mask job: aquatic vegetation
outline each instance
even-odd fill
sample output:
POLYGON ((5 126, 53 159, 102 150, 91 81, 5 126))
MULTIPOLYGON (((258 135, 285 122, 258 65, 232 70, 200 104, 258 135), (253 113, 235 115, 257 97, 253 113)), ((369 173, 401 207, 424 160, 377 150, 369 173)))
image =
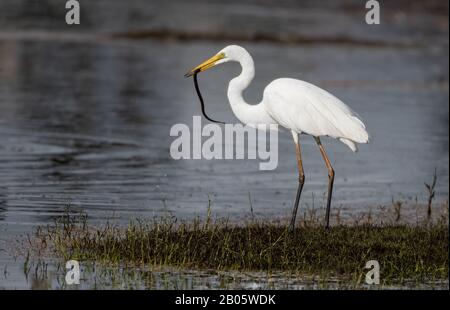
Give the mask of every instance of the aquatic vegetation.
POLYGON ((382 284, 400 283, 413 280, 419 282, 448 278, 449 252, 449 238, 448 221, 426 222, 417 225, 395 224, 376 224, 366 223, 355 225, 337 225, 326 229, 315 221, 304 221, 292 234, 285 225, 266 221, 252 220, 239 224, 231 223, 226 219, 213 219, 209 216, 204 220, 198 219, 188 222, 180 222, 174 217, 132 221, 125 227, 108 223, 100 227, 89 226, 86 215, 66 215, 47 227, 40 227, 32 243, 41 251, 50 250, 52 254, 65 259, 74 259, 110 265, 133 266, 173 266, 177 267, 222 270, 277 272, 282 271, 301 274, 319 275, 323 277, 344 276, 356 283, 364 282, 365 263, 370 260, 379 260, 382 284))

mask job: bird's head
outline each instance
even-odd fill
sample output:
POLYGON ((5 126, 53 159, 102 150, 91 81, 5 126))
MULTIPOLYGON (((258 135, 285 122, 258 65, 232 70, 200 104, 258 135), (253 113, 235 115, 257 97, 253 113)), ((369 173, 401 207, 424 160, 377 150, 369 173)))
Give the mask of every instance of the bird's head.
POLYGON ((231 61, 239 61, 245 56, 249 55, 247 51, 242 47, 237 45, 231 45, 224 48, 210 58, 203 62, 201 64, 187 72, 184 77, 189 77, 195 74, 206 70, 220 64, 231 61))

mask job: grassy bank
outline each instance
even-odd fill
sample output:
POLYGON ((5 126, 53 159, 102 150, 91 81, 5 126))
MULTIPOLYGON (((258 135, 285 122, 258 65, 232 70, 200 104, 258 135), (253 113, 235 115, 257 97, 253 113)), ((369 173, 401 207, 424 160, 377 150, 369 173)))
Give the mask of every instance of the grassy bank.
POLYGON ((33 243, 39 251, 50 250, 58 257, 99 262, 109 264, 165 266, 173 266, 189 268, 206 268, 220 270, 236 270, 287 271, 291 273, 316 274, 323 276, 344 276, 354 279, 361 279, 368 270, 363 268, 368 260, 379 260, 383 283, 393 283, 405 280, 423 281, 448 278, 449 250, 449 234, 447 222, 431 223, 419 225, 381 225, 368 224, 349 226, 340 225, 326 229, 319 225, 302 225, 292 234, 282 225, 264 222, 254 221, 239 225, 231 225, 225 220, 198 220, 187 223, 178 223, 172 219, 165 219, 149 221, 133 221, 126 228, 108 224, 100 228, 89 226, 84 216, 66 216, 53 225, 39 229, 33 243))

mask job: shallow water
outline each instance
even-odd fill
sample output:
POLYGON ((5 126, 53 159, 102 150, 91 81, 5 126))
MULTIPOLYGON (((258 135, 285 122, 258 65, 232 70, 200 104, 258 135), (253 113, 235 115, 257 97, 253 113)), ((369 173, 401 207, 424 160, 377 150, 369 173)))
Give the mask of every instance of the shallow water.
MULTIPOLYGON (((315 2, 306 2, 302 6, 288 2, 273 9, 267 5, 257 6, 251 1, 228 6, 212 2, 196 11, 199 6, 150 4, 135 0, 127 7, 120 1, 108 1, 100 11, 91 3, 86 10, 86 21, 77 29, 60 26, 60 8, 55 1, 42 1, 45 5, 25 5, 23 1, 5 1, 5 9, 0 14, 0 183, 0 268, 7 270, 0 278, 0 287, 30 288, 21 271, 21 257, 16 261, 10 252, 9 243, 41 225, 50 223, 68 209, 86 212, 91 220, 100 222, 112 217, 123 223, 131 219, 170 214, 182 218, 204 215, 210 198, 213 215, 238 219, 250 213, 249 195, 256 217, 285 220, 289 215, 296 188, 296 162, 290 134, 281 133, 279 137, 279 165, 275 171, 259 171, 257 160, 172 160, 169 153, 171 125, 185 123, 192 127, 192 116, 200 113, 192 81, 182 76, 187 70, 233 41, 219 39, 220 35, 233 34, 244 21, 247 35, 264 32, 270 39, 288 33, 303 40, 305 44, 287 44, 268 40, 239 42, 254 56, 257 77, 245 94, 249 102, 258 102, 265 86, 275 77, 288 76, 309 81, 325 88, 350 105, 364 120, 373 140, 355 155, 344 145, 329 139, 323 139, 336 171, 333 205, 342 209, 341 216, 350 218, 396 200, 408 202, 403 212, 413 214, 416 204, 424 204, 428 198, 423 182, 430 182, 435 168, 437 172, 436 205, 448 200, 449 171, 448 38, 448 16, 441 14, 440 3, 421 11, 407 5, 388 7, 386 23, 377 28, 361 25, 363 14, 354 0, 319 8, 315 2), (183 40, 160 37, 128 38, 127 32, 155 30, 173 34, 182 31, 194 34, 214 33, 215 40, 183 40), (323 39, 323 43, 304 40, 306 35, 323 39), (342 34, 350 37, 352 42, 338 43, 342 34), (329 26, 329 16, 336 16, 334 27, 329 26), (199 15, 194 19, 187 17, 195 12, 199 15)), ((237 122, 226 99, 226 82, 240 71, 237 66, 231 64, 200 75, 199 80, 209 114, 216 119, 237 122)), ((306 181, 301 208, 323 208, 327 177, 322 160, 311 137, 302 139, 306 181)))
POLYGON ((262 272, 247 271, 243 272, 206 270, 179 269, 166 267, 142 268, 110 267, 100 266, 90 263, 80 266, 80 283, 68 285, 65 280, 66 272, 63 265, 54 262, 50 264, 43 262, 35 262, 24 268, 23 276, 31 289, 68 289, 75 290, 98 289, 126 289, 179 290, 201 290, 216 289, 273 290, 281 289, 297 290, 328 289, 448 289, 449 285, 448 280, 429 281, 422 283, 412 280, 405 280, 402 284, 390 285, 382 283, 378 285, 369 285, 355 279, 348 279, 340 277, 334 277, 324 278, 320 276, 302 275, 278 271, 262 272))

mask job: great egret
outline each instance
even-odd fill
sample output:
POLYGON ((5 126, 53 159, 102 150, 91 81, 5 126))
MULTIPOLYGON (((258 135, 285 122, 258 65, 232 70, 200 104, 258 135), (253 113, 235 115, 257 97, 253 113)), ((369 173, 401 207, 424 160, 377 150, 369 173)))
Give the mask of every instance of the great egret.
POLYGON ((338 139, 349 147, 353 152, 357 151, 356 143, 368 143, 369 137, 364 124, 356 113, 340 100, 328 92, 314 85, 304 81, 288 78, 280 78, 273 81, 265 88, 262 101, 258 104, 254 105, 247 104, 243 97, 243 92, 249 85, 255 74, 254 62, 250 54, 242 47, 235 45, 229 45, 215 55, 188 72, 185 76, 188 77, 218 65, 231 61, 239 62, 242 68, 241 74, 230 81, 227 94, 233 113, 243 124, 258 125, 264 125, 277 124, 291 131, 295 146, 299 176, 299 183, 289 229, 294 230, 296 216, 305 178, 302 161, 299 139, 300 134, 307 134, 314 137, 328 170, 328 190, 326 214, 325 219, 327 228, 329 227, 330 207, 335 173, 320 139, 321 136, 328 136, 338 139))

